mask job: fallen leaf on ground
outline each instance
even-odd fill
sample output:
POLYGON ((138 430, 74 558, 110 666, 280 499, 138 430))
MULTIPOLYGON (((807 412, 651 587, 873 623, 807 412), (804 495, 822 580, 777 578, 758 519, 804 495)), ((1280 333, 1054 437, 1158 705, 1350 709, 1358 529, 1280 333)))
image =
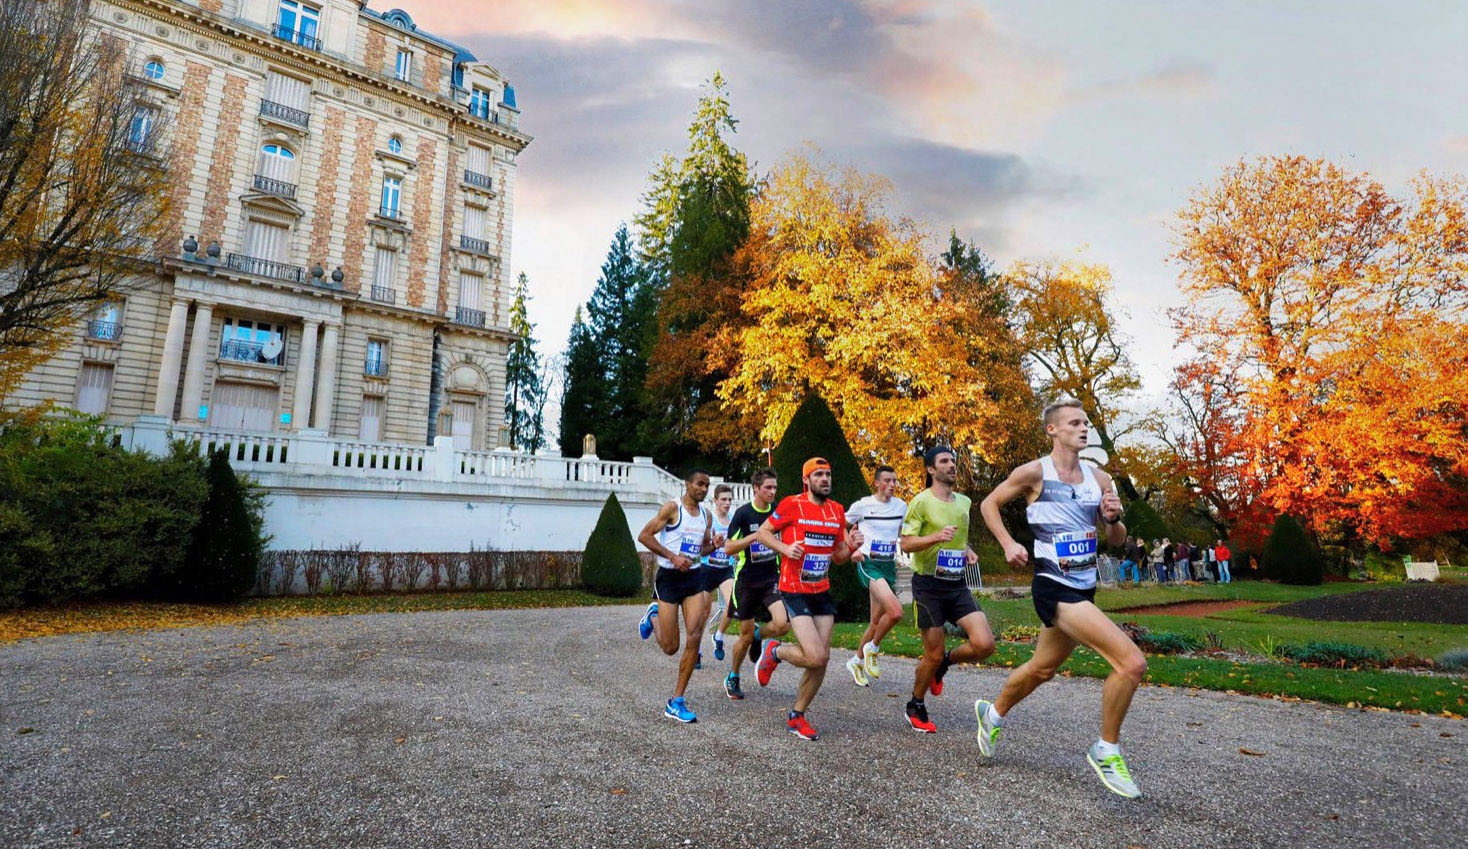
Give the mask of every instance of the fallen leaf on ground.
POLYGON ((393 742, 396 744, 403 744, 406 740, 406 736, 399 736, 395 737, 393 742))
POLYGON ((1243 754, 1248 756, 1261 757, 1265 756, 1265 752, 1257 751, 1244 747, 1240 747, 1238 750, 1240 754, 1243 754))
POLYGON ((614 788, 610 790, 611 794, 616 795, 625 795, 628 791, 623 788, 614 788))

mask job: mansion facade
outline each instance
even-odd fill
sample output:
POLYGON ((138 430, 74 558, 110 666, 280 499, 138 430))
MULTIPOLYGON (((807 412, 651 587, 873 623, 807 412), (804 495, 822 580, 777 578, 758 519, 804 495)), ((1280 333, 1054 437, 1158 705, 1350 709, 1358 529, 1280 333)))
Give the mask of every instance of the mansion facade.
POLYGON ((497 70, 461 47, 418 29, 407 12, 378 12, 355 0, 94 0, 91 13, 97 27, 129 44, 129 72, 146 86, 133 118, 132 142, 145 145, 153 126, 168 126, 169 161, 177 176, 173 201, 181 242, 163 246, 158 262, 77 326, 73 343, 34 372, 7 403, 25 406, 49 400, 123 424, 145 417, 166 418, 174 428, 246 432, 319 431, 338 439, 422 444, 451 434, 457 447, 489 450, 504 444, 503 402, 512 284, 507 275, 517 154, 532 140, 520 130, 514 91, 497 70))

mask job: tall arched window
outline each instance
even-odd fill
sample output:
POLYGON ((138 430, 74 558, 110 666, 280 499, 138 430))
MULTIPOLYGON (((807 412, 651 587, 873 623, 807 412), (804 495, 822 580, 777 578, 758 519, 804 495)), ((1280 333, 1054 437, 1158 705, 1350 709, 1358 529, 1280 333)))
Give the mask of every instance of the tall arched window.
POLYGON ((165 74, 165 66, 161 59, 153 58, 146 62, 144 69, 144 76, 148 79, 154 81, 161 81, 165 74))
POLYGON ((294 152, 285 146, 277 143, 270 143, 262 146, 260 160, 260 174, 269 179, 287 183, 294 183, 294 152))

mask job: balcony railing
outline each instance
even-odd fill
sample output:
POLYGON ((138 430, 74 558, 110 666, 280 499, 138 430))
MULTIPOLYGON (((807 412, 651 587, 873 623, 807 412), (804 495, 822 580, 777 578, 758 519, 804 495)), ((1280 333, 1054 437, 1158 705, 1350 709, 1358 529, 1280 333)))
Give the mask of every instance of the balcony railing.
POLYGON ((401 220, 401 210, 396 206, 381 205, 379 211, 380 217, 393 220, 401 220))
POLYGON ((461 235, 460 240, 460 247, 465 250, 485 255, 492 255, 490 244, 485 240, 472 237, 465 235, 461 235))
POLYGON ((391 304, 395 303, 395 290, 390 287, 380 286, 375 284, 371 286, 370 295, 371 300, 383 303, 391 304))
POLYGON ((260 192, 287 199, 295 199, 298 186, 294 184, 270 178, 257 174, 254 178, 253 184, 255 189, 260 192))
POLYGON ((125 142, 127 151, 135 155, 157 161, 164 159, 167 155, 167 150, 164 145, 151 139, 129 139, 125 142))
POLYGON ((304 128, 309 125, 309 112, 268 100, 261 101, 260 115, 270 118, 275 119, 304 128))
POLYGON ((265 357, 263 353, 264 346, 262 342, 233 339, 226 339, 221 342, 219 359, 250 363, 261 363, 275 365, 283 365, 283 352, 272 358, 265 357))
POLYGON ((309 35, 282 24, 277 24, 274 29, 274 35, 278 38, 317 52, 321 51, 321 41, 314 36, 309 35))
POLYGON ((365 361, 364 370, 364 375, 375 377, 387 377, 387 363, 382 360, 369 360, 365 361))
POLYGON ((87 333, 90 338, 99 340, 114 341, 120 337, 121 331, 121 326, 119 322, 104 320, 89 320, 87 327, 87 333))
POLYGON ((298 283, 302 283, 306 277, 304 268, 297 266, 229 252, 226 256, 226 267, 233 270, 255 275, 298 283))
POLYGON ((464 182, 470 185, 478 187, 487 190, 492 190, 492 177, 468 170, 467 169, 464 173, 464 182))
POLYGON ((466 308, 461 306, 456 308, 455 313, 455 322, 464 325, 484 328, 486 319, 485 312, 481 310, 466 308))

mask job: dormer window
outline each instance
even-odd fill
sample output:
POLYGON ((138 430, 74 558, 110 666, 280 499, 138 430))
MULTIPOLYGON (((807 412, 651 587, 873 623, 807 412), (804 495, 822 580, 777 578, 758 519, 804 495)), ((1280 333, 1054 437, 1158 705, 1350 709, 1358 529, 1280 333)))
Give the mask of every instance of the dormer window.
POLYGON ((295 0, 279 0, 277 23, 275 33, 277 37, 314 50, 320 50, 318 35, 320 18, 320 8, 295 0))
POLYGON ((488 90, 475 86, 472 90, 469 101, 469 110, 472 115, 486 120, 490 120, 492 95, 488 90))
POLYGON ((396 79, 407 82, 411 80, 412 68, 412 51, 400 49, 397 53, 395 71, 395 75, 396 79))

